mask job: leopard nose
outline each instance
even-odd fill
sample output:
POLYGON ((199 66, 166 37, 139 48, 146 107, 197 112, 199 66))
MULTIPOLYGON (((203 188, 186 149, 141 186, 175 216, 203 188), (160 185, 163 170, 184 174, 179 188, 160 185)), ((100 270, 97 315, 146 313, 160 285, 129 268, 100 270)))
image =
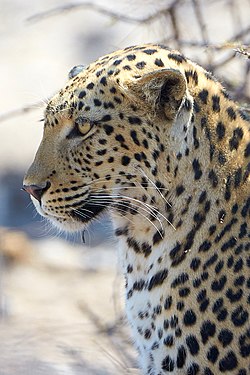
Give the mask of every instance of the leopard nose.
POLYGON ((51 185, 51 184, 48 180, 47 182, 39 184, 39 185, 34 184, 30 185, 24 185, 22 189, 23 190, 27 192, 27 193, 31 195, 40 202, 41 202, 42 195, 48 190, 51 185))

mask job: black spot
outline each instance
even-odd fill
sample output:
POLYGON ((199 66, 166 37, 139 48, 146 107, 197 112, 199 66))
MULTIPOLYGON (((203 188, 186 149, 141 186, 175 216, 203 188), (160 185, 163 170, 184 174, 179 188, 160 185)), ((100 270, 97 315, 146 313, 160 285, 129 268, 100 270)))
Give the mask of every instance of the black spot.
POLYGON ((194 100, 193 105, 194 111, 197 113, 199 113, 201 109, 196 100, 194 100))
POLYGON ((172 296, 170 296, 166 298, 165 301, 164 306, 165 310, 171 309, 170 308, 172 304, 172 296))
POLYGON ((190 293, 190 289, 188 288, 181 288, 179 291, 179 295, 182 299, 183 298, 189 295, 190 293))
POLYGON ((236 128, 233 132, 233 135, 229 142, 230 149, 231 151, 235 149, 236 150, 238 149, 240 140, 243 138, 243 132, 242 128, 238 128, 240 127, 236 128))
POLYGON ((186 59, 183 55, 174 53, 169 53, 168 56, 168 58, 174 60, 178 63, 181 63, 186 61, 186 59))
POLYGON ((237 111, 239 112, 241 118, 246 121, 250 122, 250 115, 245 111, 241 110, 237 111))
POLYGON ((98 99, 94 99, 94 105, 97 106, 101 106, 102 104, 102 102, 98 99))
POLYGON ((149 339, 151 336, 151 330, 147 329, 146 329, 144 334, 144 338, 147 339, 149 339))
POLYGON ((185 71, 185 75, 188 83, 190 82, 190 78, 192 79, 195 85, 198 85, 198 75, 196 71, 194 70, 188 70, 190 71, 185 71))
POLYGON ((177 356, 177 368, 183 368, 184 364, 185 366, 186 356, 186 348, 185 350, 184 346, 180 346, 178 349, 177 356))
POLYGON ((230 330, 226 329, 222 329, 219 334, 218 337, 219 341, 222 343, 223 347, 224 347, 228 346, 231 342, 233 338, 233 334, 230 330))
POLYGON ((146 257, 149 256, 152 251, 152 247, 146 242, 143 242, 141 246, 141 249, 144 254, 146 257))
POLYGON ((217 317, 218 321, 225 321, 228 315, 228 313, 226 309, 224 308, 218 313, 217 317))
POLYGON ((214 336, 216 331, 216 327, 215 324, 210 321, 204 321, 202 325, 200 331, 202 339, 203 344, 206 344, 207 340, 208 342, 209 337, 213 337, 214 336))
POLYGON ((246 158, 250 156, 250 144, 249 142, 245 149, 244 153, 244 157, 246 158))
POLYGON ((221 151, 219 151, 218 156, 218 161, 220 165, 224 165, 225 164, 227 159, 226 158, 225 154, 221 151))
POLYGON ((184 324, 184 325, 189 326, 191 326, 195 324, 196 322, 196 316, 192 309, 190 309, 185 312, 183 320, 184 324))
POLYGON ((242 275, 242 276, 237 277, 234 282, 234 286, 242 286, 244 284, 245 280, 245 276, 242 275))
POLYGON ((247 375, 247 373, 245 369, 240 369, 237 375, 247 375))
POLYGON ((216 174, 213 170, 210 170, 209 174, 208 175, 210 181, 212 185, 212 187, 215 187, 213 188, 217 187, 218 183, 218 178, 216 174))
POLYGON ((130 248, 134 248, 132 249, 137 253, 141 252, 140 251, 140 247, 137 241, 131 237, 127 238, 127 243, 130 248))
POLYGON ((184 273, 179 274, 173 281, 171 284, 171 288, 176 288, 178 286, 185 284, 189 279, 189 278, 188 274, 183 272, 184 273))
POLYGON ((199 201, 198 200, 199 204, 201 204, 206 200, 207 194, 205 190, 200 194, 199 201))
POLYGON ((236 113, 234 109, 233 110, 233 106, 232 108, 231 106, 227 108, 227 112, 230 119, 232 120, 236 120, 236 113))
POLYGON ((216 346, 212 346, 212 348, 211 346, 207 354, 207 358, 210 362, 215 363, 217 361, 219 353, 218 348, 216 346))
POLYGON ((220 360, 219 365, 219 369, 221 372, 225 372, 230 371, 236 368, 238 364, 237 358, 236 357, 233 351, 230 351, 225 357, 220 360))
POLYGON ((215 233, 216 229, 216 225, 211 225, 209 228, 209 235, 211 236, 215 233))
POLYGON ((164 65, 163 61, 159 58, 158 58, 156 59, 155 60, 155 65, 159 66, 160 67, 164 67, 164 65))
POLYGON ((107 150, 105 149, 101 149, 103 150, 98 150, 96 153, 96 154, 101 156, 106 154, 107 150))
POLYGON ((105 131, 106 134, 109 135, 113 133, 114 129, 112 126, 108 125, 105 124, 103 127, 105 131))
POLYGON ((179 196, 185 191, 185 189, 183 185, 178 185, 176 188, 176 195, 179 196))
POLYGON ((90 83, 86 86, 88 90, 89 88, 89 90, 93 89, 94 85, 94 83, 90 82, 92 83, 90 83))
POLYGON ((114 61, 113 65, 117 66, 121 64, 120 63, 123 61, 120 59, 118 59, 114 61))
POLYGON ((149 282, 148 289, 149 291, 153 289, 153 288, 158 286, 162 284, 167 277, 168 275, 168 270, 166 269, 162 269, 164 270, 159 271, 153 276, 151 278, 149 282))
POLYGON ((158 243, 163 240, 164 234, 165 233, 161 230, 159 230, 154 234, 153 239, 153 245, 157 244, 158 243))
POLYGON ((157 52, 157 50, 155 49, 147 49, 143 50, 143 53, 150 55, 151 55, 157 52))
POLYGON ((131 158, 125 155, 123 157, 122 155, 121 161, 122 165, 127 166, 130 162, 131 159, 129 159, 131 158))
POLYGON ((196 271, 199 267, 201 263, 200 259, 198 258, 193 258, 190 264, 190 268, 194 271, 196 271))
POLYGON ((176 307, 178 311, 183 311, 184 307, 185 307, 184 302, 181 301, 177 302, 177 303, 176 307))
POLYGON ((193 130, 193 142, 195 149, 199 148, 199 141, 197 137, 197 129, 194 125, 193 130))
POLYGON ((241 289, 238 290, 234 293, 232 289, 230 288, 229 288, 226 293, 227 298, 229 299, 231 303, 232 303, 236 302, 240 300, 243 294, 243 290, 241 289))
POLYGON ((140 125, 142 121, 141 120, 139 117, 130 117, 132 116, 128 117, 128 120, 130 124, 135 124, 140 125))
POLYGON ((132 273, 133 271, 133 266, 132 265, 128 265, 127 268, 127 273, 132 273))
POLYGON ((244 310, 242 306, 239 306, 233 311, 231 315, 231 319, 234 325, 237 327, 243 326, 247 321, 249 316, 249 314, 247 310, 244 310))
POLYGON ((78 96, 80 99, 81 99, 86 96, 86 92, 85 91, 81 91, 78 96))
POLYGON ((195 180, 197 180, 201 178, 202 174, 202 173, 199 161, 197 160, 199 159, 194 159, 192 165, 193 166, 194 176, 195 180))
POLYGON ((81 100, 78 104, 78 110, 80 111, 83 107, 84 105, 82 101, 81 100))
POLYGON ((139 280, 135 282, 134 282, 133 286, 133 290, 140 291, 144 288, 145 284, 145 280, 141 279, 139 280))
POLYGON ((220 260, 216 265, 215 268, 215 273, 218 274, 220 273, 224 266, 224 261, 220 260))
POLYGON ((216 129, 217 137, 218 135, 218 140, 222 140, 224 138, 225 132, 225 128, 224 124, 220 121, 221 122, 218 122, 216 129))
POLYGON ((242 224, 241 224, 239 236, 239 238, 242 238, 246 236, 247 234, 247 228, 248 226, 246 222, 242 224))
POLYGON ((221 250, 223 252, 227 251, 229 249, 233 248, 237 243, 237 239, 235 237, 231 237, 229 240, 222 245, 221 250))
POLYGON ((162 369, 167 372, 172 372, 174 371, 174 367, 175 363, 174 362, 171 358, 171 357, 167 355, 163 360, 162 363, 162 369))
POLYGON ((100 83, 104 86, 108 85, 107 84, 107 80, 106 77, 102 77, 100 81, 100 83))
POLYGON ((212 108, 214 112, 220 112, 220 97, 216 95, 213 95, 212 98, 212 108))
POLYGON ((208 94, 208 90, 204 89, 203 90, 199 92, 198 96, 201 101, 205 104, 207 104, 208 94))
POLYGON ((246 218, 244 217, 248 216, 246 215, 250 213, 250 198, 248 198, 245 204, 242 209, 241 213, 242 217, 246 218))
POLYGON ((104 115, 101 120, 102 122, 106 122, 111 120, 111 116, 109 115, 104 115))
POLYGON ((199 248, 199 252, 206 252, 210 249, 212 245, 210 241, 205 240, 200 246, 199 248))
POLYGON ((195 336, 193 335, 189 335, 186 339, 186 343, 188 347, 190 352, 193 356, 198 354, 199 350, 200 349, 199 344, 195 336))
POLYGON ((249 357, 250 355, 250 329, 248 329, 244 334, 240 336, 239 340, 240 348, 240 353, 243 358, 249 357))
POLYGON ((204 370, 204 375, 215 375, 207 366, 204 370))
POLYGON ((216 292, 223 290, 224 287, 227 281, 227 277, 224 275, 218 280, 214 280, 211 285, 211 289, 214 291, 218 291, 216 292))
POLYGON ((143 143, 143 145, 147 150, 149 148, 148 143, 148 142, 145 138, 142 143, 143 143))
POLYGON ((132 70, 130 66, 129 65, 125 65, 124 67, 123 65, 123 69, 128 71, 132 70))
POLYGON ((139 69, 143 69, 145 67, 146 63, 147 62, 142 61, 137 63, 136 62, 136 67, 139 69))
POLYGON ((234 187, 236 188, 239 187, 240 184, 242 179, 242 169, 241 167, 239 168, 235 171, 234 183, 234 187))
POLYGON ((127 54, 127 59, 130 61, 132 61, 136 59, 136 55, 132 54, 128 55, 127 54))
POLYGON ((200 369, 198 364, 194 363, 193 363, 188 367, 187 371, 187 375, 196 375, 198 374, 200 369))
POLYGON ((174 343, 174 339, 173 335, 168 335, 164 340, 163 342, 165 346, 170 347, 172 347, 174 343))

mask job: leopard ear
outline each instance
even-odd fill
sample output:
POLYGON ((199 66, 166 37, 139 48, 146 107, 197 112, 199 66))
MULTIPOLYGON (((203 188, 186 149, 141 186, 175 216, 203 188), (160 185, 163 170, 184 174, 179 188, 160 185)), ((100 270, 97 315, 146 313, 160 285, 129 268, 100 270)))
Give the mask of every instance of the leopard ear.
POLYGON ((167 119, 172 120, 175 118, 183 100, 186 96, 187 86, 185 77, 179 70, 169 69, 162 69, 148 73, 137 79, 128 85, 128 88, 138 97, 149 104, 154 112, 158 113, 161 112, 167 119))

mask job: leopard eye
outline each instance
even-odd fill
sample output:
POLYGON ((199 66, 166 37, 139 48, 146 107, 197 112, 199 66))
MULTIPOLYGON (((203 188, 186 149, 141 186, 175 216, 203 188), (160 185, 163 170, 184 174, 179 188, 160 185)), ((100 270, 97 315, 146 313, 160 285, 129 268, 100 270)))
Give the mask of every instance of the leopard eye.
POLYGON ((78 128, 80 133, 82 134, 80 135, 86 135, 91 129, 93 125, 92 122, 88 121, 83 123, 81 122, 76 122, 76 124, 75 124, 78 128))
POLYGON ((67 136, 67 139, 69 139, 86 136, 92 128, 94 124, 94 122, 90 120, 86 119, 82 117, 80 117, 75 120, 74 127, 67 136))

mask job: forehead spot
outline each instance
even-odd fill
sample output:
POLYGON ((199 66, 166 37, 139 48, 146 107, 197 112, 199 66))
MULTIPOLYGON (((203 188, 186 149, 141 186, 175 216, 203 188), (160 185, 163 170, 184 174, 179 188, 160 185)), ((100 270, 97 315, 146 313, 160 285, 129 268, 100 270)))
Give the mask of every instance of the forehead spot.
POLYGON ((87 85, 87 89, 91 90, 92 89, 94 88, 94 83, 92 82, 87 85))
POLYGON ((80 92, 78 96, 79 99, 81 99, 86 96, 86 92, 84 90, 80 92))
POLYGON ((108 85, 107 84, 107 80, 105 76, 101 78, 100 83, 104 86, 108 85))

